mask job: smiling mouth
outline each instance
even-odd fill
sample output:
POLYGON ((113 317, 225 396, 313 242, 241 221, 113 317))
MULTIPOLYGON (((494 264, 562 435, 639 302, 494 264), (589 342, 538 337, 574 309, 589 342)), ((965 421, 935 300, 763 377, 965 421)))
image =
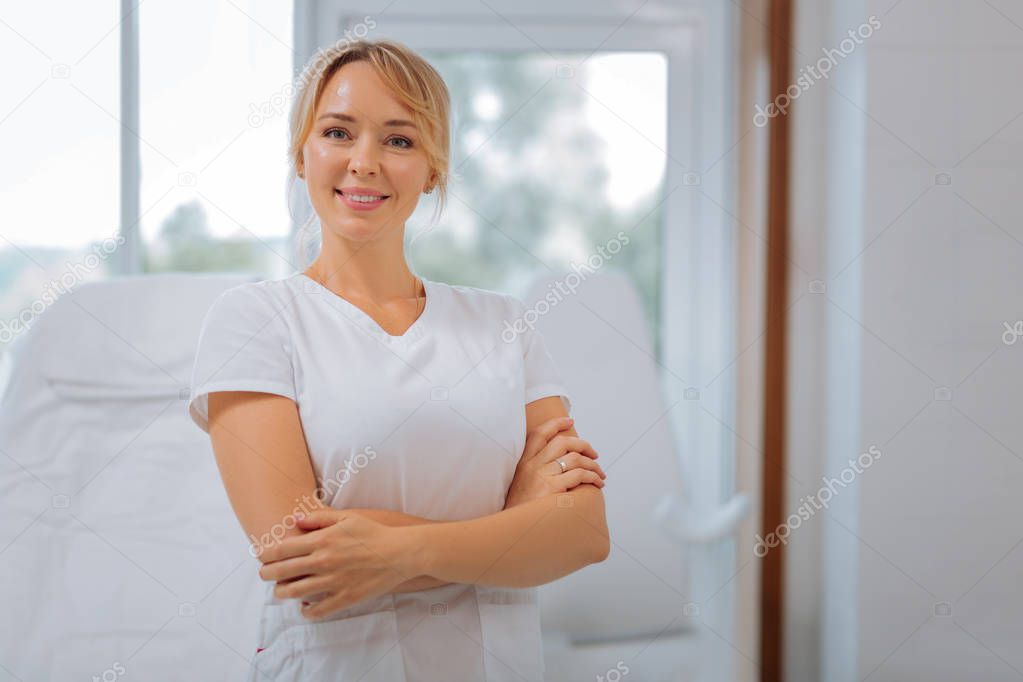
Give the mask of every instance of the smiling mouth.
POLYGON ((390 197, 390 195, 369 195, 347 194, 338 189, 335 189, 335 193, 339 196, 353 202, 371 204, 380 202, 390 197))

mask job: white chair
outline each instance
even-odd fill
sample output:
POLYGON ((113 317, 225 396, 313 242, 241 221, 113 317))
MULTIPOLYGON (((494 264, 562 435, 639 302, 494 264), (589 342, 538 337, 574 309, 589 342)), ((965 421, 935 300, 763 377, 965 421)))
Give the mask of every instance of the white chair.
POLYGON ((0 604, 0 680, 142 679, 156 681, 243 679, 255 649, 261 581, 225 494, 207 436, 189 422, 185 409, 192 365, 202 318, 219 292, 256 276, 178 274, 118 278, 82 285, 55 301, 6 351, 6 380, 0 401, 0 604))
MULTIPOLYGON (((533 284, 523 303, 539 314, 536 322, 570 392, 577 431, 596 448, 608 479, 604 491, 612 548, 608 559, 540 588, 539 594, 544 631, 547 679, 563 682, 622 679, 637 681, 695 680, 700 663, 701 637, 689 591, 685 553, 686 543, 713 542, 732 533, 745 512, 745 499, 736 499, 713 518, 693 518, 680 499, 683 485, 677 450, 673 441, 663 383, 640 298, 630 279, 619 272, 589 273, 571 295, 559 296, 558 278, 546 278, 533 284), (554 292, 556 304, 536 304, 554 292)), ((684 389, 681 379, 669 375, 666 382, 680 397, 684 389)))

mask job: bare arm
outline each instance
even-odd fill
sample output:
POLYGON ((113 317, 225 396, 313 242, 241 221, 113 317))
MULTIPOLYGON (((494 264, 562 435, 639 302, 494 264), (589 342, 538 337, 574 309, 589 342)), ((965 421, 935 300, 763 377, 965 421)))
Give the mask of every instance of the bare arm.
POLYGON ((603 495, 599 488, 603 474, 587 466, 560 474, 540 471, 535 465, 538 457, 545 466, 574 446, 597 457, 589 444, 572 434, 557 434, 570 426, 561 398, 549 397, 527 404, 527 446, 531 459, 516 471, 528 477, 519 499, 499 512, 473 520, 425 523, 406 515, 390 516, 405 525, 390 526, 357 513, 340 510, 317 510, 297 522, 310 532, 301 537, 291 537, 267 549, 260 575, 263 579, 279 581, 275 593, 284 599, 326 594, 325 598, 303 610, 303 616, 315 619, 377 595, 392 592, 410 576, 428 575, 443 582, 525 587, 544 584, 607 557, 610 543, 605 518, 603 495), (539 485, 530 485, 537 475, 559 480, 552 484, 540 479, 539 485), (547 441, 537 450, 537 440, 547 441))
MULTIPOLYGON (((233 509, 246 534, 263 557, 262 549, 278 542, 285 537, 306 534, 293 523, 295 512, 307 513, 325 507, 316 496, 316 481, 303 433, 296 403, 291 399, 273 394, 242 391, 212 392, 209 396, 210 435, 219 470, 233 509)), ((381 523, 394 526, 434 523, 430 520, 381 509, 353 510, 381 523)), ((406 592, 440 586, 448 583, 428 576, 420 576, 402 583, 393 591, 406 592)))
POLYGON ((420 549, 416 569, 440 579, 453 582, 512 587, 530 587, 548 583, 593 563, 603 561, 608 555, 608 537, 603 527, 603 494, 593 484, 582 484, 571 491, 527 502, 486 517, 467 521, 440 523, 416 528, 409 542, 420 549))
MULTIPOLYGON (((410 545, 419 548, 418 559, 412 563, 416 570, 439 579, 453 582, 515 587, 529 587, 547 583, 607 557, 610 549, 603 494, 595 484, 583 483, 569 491, 532 500, 479 519, 408 527, 410 545)), ((568 414, 559 396, 553 396, 531 402, 526 407, 528 432, 544 421, 568 414)), ((564 431, 569 435, 576 436, 575 428, 564 431)))
MULTIPOLYGON (((435 521, 391 510, 370 508, 357 508, 346 510, 358 513, 363 516, 389 526, 405 526, 438 523, 435 521)), ((403 582, 391 592, 395 593, 419 591, 452 584, 448 581, 443 581, 427 575, 422 575, 403 582)))

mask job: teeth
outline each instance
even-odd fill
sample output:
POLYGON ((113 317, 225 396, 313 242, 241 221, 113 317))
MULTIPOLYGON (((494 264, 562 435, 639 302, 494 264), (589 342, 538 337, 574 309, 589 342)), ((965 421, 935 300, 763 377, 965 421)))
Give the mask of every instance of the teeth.
POLYGON ((343 195, 352 200, 360 202, 372 202, 381 200, 385 197, 380 196, 362 195, 343 195))

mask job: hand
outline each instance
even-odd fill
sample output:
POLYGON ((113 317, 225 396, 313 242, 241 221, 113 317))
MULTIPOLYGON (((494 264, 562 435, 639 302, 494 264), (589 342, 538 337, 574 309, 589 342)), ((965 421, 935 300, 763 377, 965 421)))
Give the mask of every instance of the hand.
POLYGON ((353 512, 333 509, 315 510, 296 520, 296 527, 308 531, 303 535, 293 535, 264 550, 261 556, 264 563, 259 572, 263 580, 275 580, 274 596, 278 598, 294 598, 312 601, 314 596, 322 597, 318 602, 302 607, 302 616, 311 619, 322 617, 366 599, 390 592, 398 585, 418 575, 410 564, 406 529, 384 525, 353 512))
POLYGON ((583 483, 591 483, 603 488, 605 475, 602 469, 594 460, 599 456, 588 442, 580 438, 559 433, 572 427, 573 419, 566 417, 552 419, 542 423, 533 431, 527 434, 525 445, 507 494, 505 509, 555 493, 565 492, 583 483), (565 463, 565 472, 558 462, 559 459, 565 463))

